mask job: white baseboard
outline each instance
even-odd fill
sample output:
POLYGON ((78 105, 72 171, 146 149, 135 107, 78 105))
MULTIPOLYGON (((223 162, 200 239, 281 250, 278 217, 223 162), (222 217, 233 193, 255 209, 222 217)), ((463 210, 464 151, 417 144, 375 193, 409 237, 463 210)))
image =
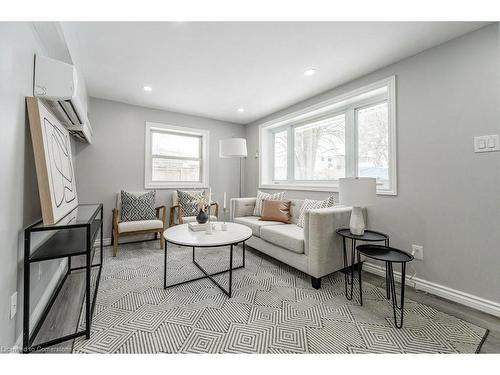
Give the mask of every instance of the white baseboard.
MULTIPOLYGON (((110 236, 109 238, 103 238, 103 246, 110 246, 112 245, 110 236)), ((97 239, 94 244, 95 247, 100 246, 100 239, 97 239)))
MULTIPOLYGON (((421 290, 446 299, 475 309, 495 316, 500 317, 500 303, 495 302, 438 284, 422 279, 416 277, 412 278, 408 275, 406 275, 406 283, 418 290, 421 290)), ((385 277, 385 267, 365 262, 363 265, 363 270, 381 276, 385 277)), ((394 270, 395 280, 399 282, 401 281, 401 273, 394 270)))
MULTIPOLYGON (((67 264, 67 260, 68 259, 64 258, 50 280, 44 292, 40 298, 37 304, 30 314, 30 322, 38 322, 55 289, 66 271, 67 264)), ((21 353, 22 349, 23 332, 22 331, 17 339, 15 346, 21 353)), ((30 329, 30 335, 34 327, 33 325, 30 329)))

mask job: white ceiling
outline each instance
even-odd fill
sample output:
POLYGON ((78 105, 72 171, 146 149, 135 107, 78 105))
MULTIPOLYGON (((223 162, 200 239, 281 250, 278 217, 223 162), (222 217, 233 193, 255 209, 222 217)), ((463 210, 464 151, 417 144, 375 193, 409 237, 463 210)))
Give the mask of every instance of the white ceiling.
POLYGON ((63 23, 62 28, 74 38, 70 51, 83 73, 91 96, 144 106, 180 112, 239 123, 249 123, 297 102, 456 37, 482 27, 486 23, 470 22, 412 22, 400 23, 378 22, 229 22, 169 22, 153 23, 137 22, 63 23), (315 76, 307 77, 302 74, 307 68, 316 68, 315 76), (151 85, 153 89, 149 94, 143 90, 144 85, 151 85), (245 113, 236 112, 239 107, 245 108, 245 113))

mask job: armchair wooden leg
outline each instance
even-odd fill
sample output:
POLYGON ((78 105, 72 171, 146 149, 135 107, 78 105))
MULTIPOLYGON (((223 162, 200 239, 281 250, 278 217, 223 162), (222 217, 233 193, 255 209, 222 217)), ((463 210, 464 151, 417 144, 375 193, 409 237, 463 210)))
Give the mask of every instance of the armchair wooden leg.
POLYGON ((161 231, 160 234, 160 246, 163 251, 164 248, 164 238, 163 231, 161 231))
POLYGON ((113 236, 113 251, 112 256, 115 257, 116 257, 118 244, 119 236, 118 232, 115 232, 113 236))

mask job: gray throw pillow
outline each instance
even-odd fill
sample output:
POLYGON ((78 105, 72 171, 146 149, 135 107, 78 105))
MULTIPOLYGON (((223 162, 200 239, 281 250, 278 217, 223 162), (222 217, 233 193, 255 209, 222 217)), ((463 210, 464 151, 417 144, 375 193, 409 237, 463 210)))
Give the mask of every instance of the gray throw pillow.
POLYGON ((313 200, 305 199, 305 200, 300 210, 299 219, 298 217, 297 226, 298 226, 303 228, 305 219, 305 212, 308 210, 322 208, 332 207, 336 205, 335 198, 333 195, 322 201, 313 200))
POLYGON ((183 217, 190 216, 196 216, 198 213, 200 204, 205 207, 207 204, 207 199, 205 191, 187 191, 177 190, 178 199, 178 203, 181 209, 182 215, 183 217))
POLYGON ((152 220, 157 219, 155 211, 155 191, 151 191, 146 193, 131 193, 121 190, 121 221, 131 221, 152 220))

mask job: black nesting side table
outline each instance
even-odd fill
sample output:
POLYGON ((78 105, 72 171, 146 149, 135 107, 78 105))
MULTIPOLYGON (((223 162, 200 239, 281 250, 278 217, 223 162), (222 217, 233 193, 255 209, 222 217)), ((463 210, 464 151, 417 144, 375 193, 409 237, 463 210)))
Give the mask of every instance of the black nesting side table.
MULTIPOLYGON (((403 324, 404 306, 405 277, 406 269, 406 263, 413 260, 413 256, 401 250, 387 246, 374 245, 370 244, 366 244, 357 246, 358 258, 361 254, 369 258, 385 262, 386 268, 386 276, 388 276, 389 280, 388 286, 392 301, 394 321, 396 328, 402 328, 403 324), (393 263, 401 263, 401 287, 400 304, 398 305, 395 287, 393 267, 393 263), (399 324, 398 322, 396 310, 399 310, 400 315, 399 324)), ((361 275, 362 263, 360 263, 358 268, 360 295, 360 301, 362 305, 362 296, 361 275)))
MULTIPOLYGON (((381 232, 370 230, 365 230, 364 235, 356 235, 351 233, 349 228, 336 229, 336 233, 342 236, 343 244, 343 257, 345 273, 344 272, 345 295, 348 300, 352 300, 353 290, 354 264, 356 261, 356 253, 358 256, 358 264, 360 264, 360 258, 356 251, 356 241, 375 242, 384 241, 385 246, 389 246, 389 236, 381 232), (347 254, 346 239, 347 238, 351 240, 351 260, 350 265, 347 254), (348 286, 350 286, 350 291, 348 294, 348 286)), ((389 278, 387 271, 386 273, 386 291, 387 299, 390 299, 389 286, 388 288, 389 278)), ((359 276, 359 283, 361 288, 361 279, 359 276)), ((361 265, 358 266, 358 270, 361 266, 361 265)))

